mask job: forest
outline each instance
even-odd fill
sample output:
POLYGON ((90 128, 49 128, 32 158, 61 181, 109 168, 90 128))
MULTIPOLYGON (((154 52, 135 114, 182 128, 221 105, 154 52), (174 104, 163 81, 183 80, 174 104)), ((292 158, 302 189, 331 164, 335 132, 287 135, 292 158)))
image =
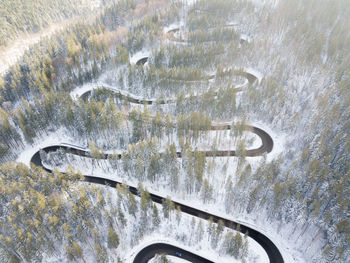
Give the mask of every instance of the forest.
MULTIPOLYGON (((202 208, 249 226, 265 234, 276 244, 285 262, 348 262, 350 255, 350 223, 349 219, 350 163, 350 7, 345 0, 270 0, 264 1, 218 0, 177 1, 155 0, 113 0, 101 2, 100 11, 91 21, 77 22, 30 47, 19 61, 0 77, 0 262, 48 262, 53 260, 68 262, 132 262, 130 253, 153 237, 194 249, 197 254, 204 254, 216 262, 269 262, 263 249, 257 249, 253 238, 239 226, 229 229, 223 221, 203 220, 184 213, 176 203, 202 208), (121 182, 115 188, 86 182, 87 175, 121 182), (152 194, 164 196, 163 202, 153 203, 152 194), (41 167, 33 163, 35 152, 42 163, 41 167), (137 188, 137 196, 128 191, 130 186, 137 188), (270 150, 266 142, 270 137, 273 145, 270 150)), ((19 1, 18 6, 2 0, 0 12, 0 46, 25 32, 35 32, 53 22, 85 13, 84 1, 42 1, 19 1)), ((166 255, 158 255, 153 262, 172 262, 166 255)))
MULTIPOLYGON (((0 46, 8 45, 15 39, 26 33, 35 33, 49 26, 53 23, 63 21, 61 20, 72 18, 79 15, 87 14, 93 7, 94 3, 93 1, 79 0, 70 1, 68 0, 59 1, 37 0, 0 0, 0 46)), ((99 1, 94 1, 101 5, 103 6, 113 2, 108 0, 103 0, 99 1)))

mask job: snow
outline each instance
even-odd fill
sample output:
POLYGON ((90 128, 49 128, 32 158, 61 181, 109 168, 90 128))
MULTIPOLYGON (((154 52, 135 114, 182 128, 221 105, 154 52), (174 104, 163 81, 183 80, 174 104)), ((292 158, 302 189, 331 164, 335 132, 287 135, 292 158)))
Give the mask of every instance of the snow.
MULTIPOLYGON (((201 256, 211 261, 218 263, 238 263, 242 261, 233 259, 235 258, 222 255, 219 255, 210 249, 196 250, 177 241, 172 240, 168 238, 164 238, 164 236, 160 234, 156 233, 148 236, 142 240, 142 241, 139 245, 134 247, 125 257, 125 263, 133 263, 133 260, 140 251, 146 247, 156 243, 162 243, 172 245, 178 247, 182 249, 201 256), (220 261, 217 259, 220 258, 220 261)), ((263 249, 253 240, 249 238, 249 249, 251 253, 255 254, 261 263, 268 263, 269 259, 263 249), (263 251, 265 253, 260 253, 263 251)), ((185 260, 181 260, 176 257, 172 257, 173 259, 177 259, 179 263, 182 262, 189 262, 185 260)), ((182 216, 188 217, 188 221, 193 217, 185 214, 182 216)))
POLYGON ((246 150, 252 149, 259 148, 262 144, 261 138, 257 135, 251 132, 247 131, 244 132, 242 137, 238 138, 233 137, 230 130, 224 131, 209 131, 203 134, 200 138, 198 143, 192 146, 197 146, 199 150, 210 150, 215 142, 218 150, 231 150, 236 148, 236 145, 239 140, 244 140, 246 143, 246 150))
POLYGON ((70 96, 71 96, 73 100, 78 100, 81 96, 82 95, 86 92, 90 91, 99 87, 99 82, 89 82, 91 83, 87 83, 77 88, 76 88, 70 92, 70 96))
POLYGON ((249 83, 248 79, 245 79, 244 83, 236 85, 235 87, 238 88, 242 88, 246 87, 249 83))
POLYGON ((279 2, 281 0, 251 0, 252 3, 256 6, 261 7, 268 6, 268 5, 272 7, 273 8, 275 8, 279 2))
MULTIPOLYGON (((239 222, 248 226, 252 228, 257 229, 262 233, 270 238, 278 248, 280 252, 281 253, 285 263, 303 263, 305 262, 300 253, 300 252, 295 250, 292 246, 294 244, 287 244, 286 241, 279 236, 275 234, 276 230, 273 226, 269 225, 265 225, 259 224, 256 218, 254 220, 253 218, 248 216, 243 216, 245 217, 239 217, 237 218, 237 222, 239 222)), ((261 214, 260 217, 262 217, 261 214)))
MULTIPOLYGON (((29 168, 31 159, 36 152, 43 148, 54 145, 58 145, 69 146, 74 145, 74 140, 70 138, 65 135, 65 130, 61 129, 56 132, 54 132, 48 135, 44 138, 37 140, 37 142, 32 145, 27 145, 24 149, 19 155, 16 160, 16 162, 26 164, 29 168)), ((78 146, 74 146, 77 148, 81 148, 79 149, 85 150, 87 150, 83 148, 78 146)))
MULTIPOLYGON (((267 161, 269 162, 273 160, 278 158, 280 154, 284 152, 286 150, 287 138, 287 134, 285 134, 279 131, 278 132, 272 129, 269 125, 265 123, 260 120, 253 120, 249 119, 249 123, 254 123, 254 126, 263 130, 269 134, 273 140, 274 143, 272 151, 268 154, 267 155, 267 161)), ((251 162, 258 161, 258 162, 264 157, 247 157, 247 159, 251 162)))
MULTIPOLYGON (((168 260, 172 263, 188 263, 188 261, 174 256, 166 256, 168 260)), ((157 260, 153 259, 152 259, 148 262, 151 263, 153 263, 157 260)))
POLYGON ((173 263, 186 263, 187 261, 183 259, 177 257, 171 256, 167 256, 168 259, 173 263))
POLYGON ((136 53, 132 56, 130 58, 130 64, 134 65, 141 59, 145 57, 149 57, 150 53, 150 51, 148 50, 142 50, 136 53))
POLYGON ((253 75, 258 79, 258 83, 260 84, 264 76, 262 73, 257 70, 253 68, 247 67, 249 68, 244 68, 244 71, 253 75))
POLYGON ((230 27, 234 27, 239 26, 239 22, 235 20, 229 22, 224 26, 230 27))
MULTIPOLYGON (((94 89, 103 88, 122 94, 124 96, 130 97, 136 99, 141 99, 139 100, 145 99, 142 97, 121 89, 119 89, 115 86, 110 85, 100 80, 96 81, 85 84, 82 86, 77 88, 70 92, 71 97, 75 100, 78 100, 82 94, 86 92, 94 90, 94 89)), ((153 98, 147 100, 155 101, 157 99, 153 98)))
POLYGON ((168 26, 164 27, 163 31, 164 33, 168 33, 169 31, 180 28, 184 25, 182 21, 181 23, 179 22, 171 24, 168 26))
POLYGON ((240 34, 241 39, 248 42, 248 43, 251 42, 251 38, 247 35, 243 33, 240 34))
POLYGON ((185 0, 184 3, 185 1, 187 5, 190 6, 194 4, 195 2, 196 4, 196 0, 185 0))
POLYGON ((89 7, 90 10, 93 10, 99 8, 101 5, 102 0, 83 0, 84 7, 85 6, 89 7))

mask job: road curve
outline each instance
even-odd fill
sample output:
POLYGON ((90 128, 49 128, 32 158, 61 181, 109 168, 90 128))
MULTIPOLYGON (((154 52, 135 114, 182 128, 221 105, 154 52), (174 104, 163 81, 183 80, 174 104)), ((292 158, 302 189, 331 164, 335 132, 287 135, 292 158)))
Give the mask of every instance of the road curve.
MULTIPOLYGON (((261 156, 268 153, 272 151, 274 145, 273 140, 270 135, 263 130, 257 127, 253 126, 246 125, 245 130, 253 133, 260 137, 262 143, 259 148, 245 150, 243 154, 247 157, 254 157, 261 156)), ((47 153, 57 151, 58 149, 62 149, 66 152, 79 156, 91 158, 89 151, 84 150, 80 148, 74 146, 62 145, 58 144, 56 145, 52 145, 42 148, 41 150, 47 153)), ((240 155, 236 150, 219 150, 213 151, 210 150, 206 151, 199 151, 207 157, 236 157, 240 155)), ((231 130, 232 125, 225 124, 223 125, 217 124, 219 125, 213 125, 208 129, 211 130, 218 131, 231 130)), ((101 157, 101 159, 107 159, 113 156, 114 158, 121 159, 123 154, 110 154, 104 153, 101 157)), ((39 151, 32 157, 31 162, 37 165, 42 166, 41 161, 36 161, 38 157, 39 151)), ((177 150, 177 157, 182 159, 182 152, 177 150)))
MULTIPOLYGON (((169 41, 180 44, 185 44, 189 42, 185 39, 183 39, 175 37, 175 33, 179 32, 180 30, 181 29, 177 27, 169 30, 165 33, 165 36, 167 39, 169 41)), ((241 45, 248 41, 243 37, 240 37, 239 41, 241 45)), ((238 25, 236 24, 231 24, 227 25, 222 26, 224 27, 235 27, 238 25)), ((213 40, 209 40, 211 41, 204 41, 209 43, 212 42, 216 42, 213 40)))
POLYGON ((136 62, 136 65, 145 65, 145 64, 148 60, 148 56, 144 57, 143 57, 136 62))
MULTIPOLYGON (((205 220, 212 219, 216 223, 221 219, 226 227, 239 231, 244 234, 246 233, 264 248, 268 256, 271 263, 284 263, 282 255, 276 246, 268 237, 256 230, 250 227, 232 220, 225 218, 216 215, 184 204, 179 202, 174 202, 175 206, 179 207, 182 212, 205 220)), ((108 186, 114 188, 118 185, 122 185, 122 182, 104 178, 87 175, 83 175, 86 182, 108 186)), ((50 168, 45 167, 40 156, 40 152, 38 150, 31 159, 31 163, 42 168, 48 172, 52 172, 50 168)), ((89 155, 89 153, 80 149, 75 149, 72 147, 64 146, 66 150, 68 150, 75 154, 87 156, 89 155)), ((149 257, 153 252, 153 256, 158 253, 158 249, 149 249, 151 250, 141 251, 141 255, 138 254, 135 259, 138 258, 142 258, 142 255, 149 257)), ((165 197, 150 193, 151 200, 156 203, 161 204, 165 197)), ((139 195, 139 192, 137 188, 132 186, 128 186, 128 190, 135 195, 139 195)), ((46 152, 54 151, 63 146, 51 146, 43 149, 46 152)), ((138 261, 134 260, 134 263, 146 262, 148 261, 138 261)), ((175 249, 171 249, 168 253, 173 253, 175 249)), ((209 261, 191 261, 194 262, 211 262, 209 261)), ((193 257, 198 256, 192 254, 193 257)))
MULTIPOLYGON (((100 88, 105 88, 110 90, 113 91, 118 98, 122 99, 131 103, 139 104, 143 105, 160 104, 167 104, 176 103, 177 99, 175 98, 164 100, 163 98, 162 100, 142 99, 138 97, 132 95, 128 93, 124 93, 120 91, 117 91, 110 87, 107 87, 103 86, 100 88)), ((236 75, 239 76, 245 77, 247 80, 249 85, 253 85, 258 79, 255 75, 246 71, 240 72, 242 71, 237 71, 236 75)), ((87 91, 80 95, 80 98, 86 102, 91 95, 93 89, 87 91)), ((148 57, 144 57, 142 58, 135 63, 138 65, 142 65, 148 61, 148 57)), ((246 84, 242 84, 244 85, 238 85, 236 89, 235 88, 236 92, 238 92, 242 91, 244 86, 246 86, 246 84)), ((212 74, 207 76, 207 80, 213 79, 217 76, 214 74, 212 74)), ((213 93, 216 97, 217 93, 217 92, 213 93)))
POLYGON ((200 256, 183 249, 177 247, 169 244, 161 243, 154 243, 144 248, 138 253, 134 259, 133 263, 147 263, 150 259, 154 258, 156 254, 164 254, 177 257, 194 263, 214 263, 214 262, 204 258, 200 256))

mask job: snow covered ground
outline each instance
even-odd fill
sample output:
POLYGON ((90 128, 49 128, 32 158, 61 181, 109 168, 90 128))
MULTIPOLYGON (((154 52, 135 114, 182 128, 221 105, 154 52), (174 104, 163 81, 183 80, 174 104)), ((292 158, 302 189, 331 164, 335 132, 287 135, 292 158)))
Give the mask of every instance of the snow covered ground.
MULTIPOLYGON (((231 257, 226 256, 213 252, 211 248, 201 247, 201 250, 197 250, 192 247, 183 244, 177 241, 175 241, 158 234, 154 234, 156 235, 151 235, 144 239, 142 241, 139 245, 135 247, 129 252, 125 258, 127 263, 132 263, 135 256, 144 248, 150 245, 157 243, 163 243, 175 246, 188 251, 194 254, 200 255, 200 256, 217 263, 241 263, 241 260, 237 260, 231 257)), ((249 247, 250 253, 256 256, 250 257, 250 262, 268 263, 269 260, 265 252, 261 247, 261 246, 251 239, 249 239, 249 247)), ((186 263, 189 261, 181 259, 177 257, 167 256, 175 263, 186 263)), ((192 218, 191 216, 185 215, 187 217, 192 218)), ((152 263, 152 261, 148 262, 152 263)))
MULTIPOLYGON (((188 261, 177 257, 172 256, 168 256, 166 257, 170 262, 171 263, 188 263, 188 261)), ((148 262, 151 263, 157 263, 156 259, 152 259, 148 262)))
POLYGON ((148 50, 141 50, 130 57, 130 64, 135 65, 137 62, 138 61, 143 58, 148 57, 149 57, 150 53, 148 50))
POLYGON ((163 32, 166 33, 167 33, 172 30, 180 28, 184 26, 184 23, 182 22, 179 22, 171 24, 168 26, 164 27, 163 32))
POLYGON ((258 83, 260 83, 263 78, 263 74, 254 68, 249 67, 247 68, 243 68, 243 72, 244 71, 255 76, 258 79, 258 83))
POLYGON ((27 145, 27 147, 21 152, 16 160, 16 162, 26 164, 29 168, 30 164, 30 161, 34 154, 39 150, 46 147, 53 145, 61 145, 70 144, 72 145, 77 142, 71 138, 66 135, 65 135, 65 130, 61 129, 57 131, 50 134, 44 138, 38 140, 32 145, 27 145))
POLYGON ((252 149, 259 148, 262 144, 261 138, 255 134, 247 131, 243 133, 243 136, 239 138, 233 138, 230 130, 225 131, 209 131, 202 135, 199 140, 198 144, 193 145, 197 146, 199 150, 210 150, 215 142, 217 150, 232 150, 236 149, 237 143, 240 140, 245 140, 246 150, 252 149))

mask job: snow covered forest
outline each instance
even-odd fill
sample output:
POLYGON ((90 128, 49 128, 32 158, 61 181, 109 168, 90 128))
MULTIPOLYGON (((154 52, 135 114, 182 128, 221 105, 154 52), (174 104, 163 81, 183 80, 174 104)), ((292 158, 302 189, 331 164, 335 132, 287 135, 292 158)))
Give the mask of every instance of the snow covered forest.
POLYGON ((0 5, 1 5, 0 12, 0 46, 2 46, 10 44, 10 40, 15 39, 25 33, 34 33, 39 31, 44 28, 48 27, 51 23, 56 22, 82 14, 86 14, 96 7, 110 3, 112 1, 106 0, 77 0, 73 1, 63 0, 59 1, 37 0, 14 0, 10 1, 6 0, 1 0, 0 5))
MULTIPOLYGON (((206 258, 211 262, 270 262, 267 253, 240 225, 247 225, 267 236, 276 245, 285 262, 350 262, 350 6, 347 0, 196 0, 192 1, 164 0, 101 0, 100 13, 92 14, 85 22, 79 21, 32 46, 0 79, 0 262, 133 262, 135 255, 147 244, 163 241, 206 258), (205 220, 182 212, 178 202, 239 223, 233 228, 227 227, 224 221, 205 220), (123 182, 112 188, 86 181, 87 176, 123 182), (153 194, 165 197, 160 203, 153 202, 153 194), (137 189, 137 196, 129 191, 130 187, 137 189)), ((25 27, 17 22, 28 15, 32 19, 37 11, 17 14, 6 0, 0 13, 6 13, 8 26, 0 31, 0 45, 14 37, 25 27)), ((65 17, 87 11, 71 9, 75 1, 67 1, 67 5, 52 6, 43 20, 27 22, 27 31, 48 24, 60 14, 65 17)), ((178 262, 178 258, 157 255, 151 262, 178 262)), ((42 8, 49 1, 39 1, 42 8)), ((1 15, 0 25, 6 22, 1 15)))

